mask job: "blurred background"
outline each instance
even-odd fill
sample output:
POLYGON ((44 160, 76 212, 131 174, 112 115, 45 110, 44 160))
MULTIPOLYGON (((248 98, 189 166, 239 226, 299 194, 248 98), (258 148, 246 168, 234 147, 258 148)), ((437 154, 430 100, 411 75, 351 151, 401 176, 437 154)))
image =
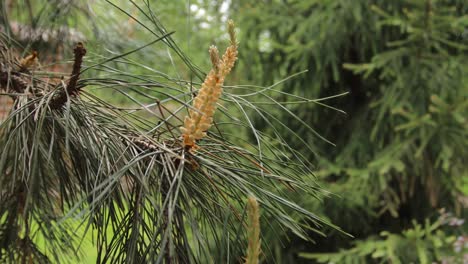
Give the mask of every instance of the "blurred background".
MULTIPOLYGON (((151 78, 151 71, 163 72, 170 78, 200 82, 210 67, 208 48, 212 43, 223 49, 227 43, 226 22, 230 18, 236 22, 239 42, 239 61, 233 73, 226 82, 226 89, 233 89, 229 85, 275 85, 283 91, 297 96, 297 101, 285 103, 287 111, 294 112, 300 119, 291 119, 282 109, 272 106, 269 113, 287 126, 273 127, 260 118, 251 117, 255 127, 266 134, 280 129, 291 145, 314 164, 314 175, 305 175, 330 193, 321 199, 307 196, 295 197, 297 203, 340 227, 352 236, 330 229, 319 230, 324 234, 311 233, 312 241, 306 241, 290 233, 274 230, 266 224, 262 225, 262 242, 269 247, 262 258, 265 263, 468 263, 468 240, 466 219, 468 203, 468 6, 465 0, 329 0, 325 1, 307 0, 158 0, 135 1, 121 0, 78 1, 68 0, 2 0, 0 28, 25 48, 17 53, 19 58, 27 56, 33 49, 38 51, 41 71, 70 73, 73 44, 79 41, 86 43, 88 61, 94 61, 145 45, 155 39, 150 32, 162 28, 147 28, 148 21, 159 24, 169 32, 173 32, 174 50, 149 47, 128 56, 128 63, 113 62, 115 69, 125 72, 138 72, 151 78), (158 17, 150 17, 141 12, 141 7, 150 8, 158 17), (306 99, 322 99, 327 104, 313 103, 306 99), (316 134, 308 132, 304 124, 313 128, 316 134)), ((121 107, 130 107, 134 103, 117 91, 95 89, 91 91, 104 100, 121 107)), ((93 247, 91 242, 84 244, 85 263, 93 263, 93 247)), ((6 96, 0 96, 0 120, 6 115, 10 103, 6 96)), ((233 128, 248 142, 256 139, 245 129, 233 128)), ((286 96, 271 94, 278 101, 286 101, 286 96)), ((141 97, 142 102, 153 103, 146 97, 141 97)))

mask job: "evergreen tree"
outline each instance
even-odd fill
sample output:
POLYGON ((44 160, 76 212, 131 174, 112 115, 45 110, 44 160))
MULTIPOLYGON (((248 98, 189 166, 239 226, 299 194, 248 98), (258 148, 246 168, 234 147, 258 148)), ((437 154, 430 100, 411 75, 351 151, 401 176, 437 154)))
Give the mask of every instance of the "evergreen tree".
MULTIPOLYGON (((316 184, 304 181, 301 175, 311 174, 310 165, 283 139, 270 137, 254 128, 248 115, 238 116, 227 111, 233 107, 244 113, 253 108, 259 113, 267 112, 263 105, 249 99, 247 94, 236 92, 242 89, 254 89, 258 95, 272 88, 235 86, 223 91, 223 81, 233 66, 237 56, 237 43, 233 26, 229 26, 229 45, 224 56, 219 56, 215 47, 210 48, 211 69, 207 74, 197 68, 181 50, 158 18, 154 8, 148 1, 128 2, 145 19, 139 19, 112 1, 106 1, 107 20, 113 17, 113 11, 121 12, 136 22, 149 38, 142 44, 113 42, 112 34, 104 34, 109 27, 101 28, 100 16, 86 17, 94 12, 78 12, 84 7, 94 9, 83 1, 36 1, 28 14, 23 12, 34 2, 26 0, 13 3, 13 7, 2 1, 3 29, 0 34, 0 81, 1 95, 10 97, 14 102, 10 115, 0 125, 0 263, 66 263, 81 258, 80 248, 87 234, 91 234, 97 253, 97 263, 213 263, 240 262, 248 247, 247 259, 256 262, 260 253, 260 221, 271 220, 270 224, 305 238, 308 230, 331 224, 291 201, 290 195, 319 195, 320 189, 316 184), (71 57, 69 73, 45 70, 54 60, 42 66, 41 57, 52 52, 43 32, 56 36, 54 27, 74 19, 82 23, 72 24, 82 33, 93 32, 96 39, 72 46, 61 40, 65 57, 71 57), (96 89, 109 96, 115 90, 134 104, 131 108, 111 104, 94 93, 96 89), (256 136, 255 143, 246 142, 236 134, 229 134, 229 127, 250 129, 256 136), (30 29, 22 41, 11 27, 13 20, 30 29), (291 217, 291 211, 309 220, 305 226, 291 217), (165 54, 166 65, 146 63, 160 60, 155 54, 165 54), (251 206, 247 215, 244 208, 248 196, 251 206), (174 75, 166 74, 165 69, 176 68, 174 75), (89 30, 88 21, 96 25, 95 32, 89 30), (32 38, 33 32, 39 32, 40 39, 32 38), (183 79, 184 74, 192 76, 192 80, 183 79), (12 8, 13 12, 5 12, 6 8, 12 8), (100 43, 101 49, 93 50, 100 43)), ((266 256, 271 254, 267 244, 261 248, 266 256)))
MULTIPOLYGON (((309 107, 289 105, 288 109, 298 112, 299 120, 288 118, 276 113, 288 128, 300 135, 305 131, 304 122, 337 146, 331 149, 328 142, 313 137, 291 138, 289 142, 311 158, 319 160, 317 175, 325 188, 341 196, 326 198, 322 206, 307 198, 302 202, 314 208, 320 208, 330 220, 359 239, 375 242, 375 237, 384 230, 398 234, 404 230, 415 228, 413 221, 422 223, 427 219, 438 222, 437 208, 445 208, 461 217, 465 216, 462 189, 467 177, 468 116, 468 75, 468 41, 461 36, 468 25, 467 13, 468 7, 464 1, 448 0, 351 1, 343 0, 321 1, 254 1, 244 0, 235 3, 237 18, 241 21, 242 37, 241 49, 256 52, 258 56, 240 56, 249 79, 256 80, 259 75, 265 83, 276 76, 309 70, 282 84, 282 90, 309 98, 325 98, 349 91, 348 95, 335 99, 329 108, 317 107, 320 102, 312 101, 309 107), (339 115, 333 108, 343 109, 347 115, 339 115)), ((366 263, 371 261, 371 255, 378 251, 377 259, 410 262, 441 261, 442 255, 432 254, 431 243, 427 243, 421 249, 407 246, 396 250, 395 259, 375 248, 364 247, 344 252, 347 263, 366 263), (411 254, 402 253, 410 247, 411 254)), ((330 252, 353 246, 350 239, 331 231, 325 239, 317 238, 317 244, 294 245, 283 257, 290 259, 299 251, 330 252)), ((345 259, 324 257, 322 261, 345 263, 345 259)), ((408 236, 398 236, 403 240, 409 240, 408 236)), ((387 239, 387 246, 396 240, 387 239)))

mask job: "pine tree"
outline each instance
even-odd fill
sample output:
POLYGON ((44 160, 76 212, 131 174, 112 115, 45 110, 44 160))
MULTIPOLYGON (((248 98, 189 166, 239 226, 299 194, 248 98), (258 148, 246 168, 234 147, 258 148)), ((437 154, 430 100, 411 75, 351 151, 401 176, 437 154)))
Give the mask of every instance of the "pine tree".
MULTIPOLYGON (((62 21, 88 21, 90 13, 81 14, 82 1, 37 1, 29 14, 23 13, 32 2, 27 0, 14 3, 12 15, 3 17, 3 30, 0 34, 0 86, 3 96, 9 96, 14 102, 11 112, 0 125, 0 263, 66 263, 81 258, 80 248, 86 234, 91 234, 98 253, 96 263, 213 263, 237 262, 243 258, 248 241, 245 229, 247 217, 243 212, 246 197, 252 197, 262 209, 261 221, 268 219, 270 223, 302 237, 308 237, 306 230, 330 224, 291 201, 290 196, 303 194, 318 195, 320 188, 311 182, 305 182, 300 176, 310 174, 310 164, 282 139, 270 137, 254 128, 248 115, 237 117, 225 110, 234 107, 245 113, 251 108, 261 113, 267 111, 262 104, 249 100, 248 96, 226 89, 220 97, 210 101, 210 111, 219 110, 210 114, 201 132, 202 137, 195 137, 197 150, 185 144, 179 128, 184 125, 183 117, 208 116, 208 107, 198 107, 197 99, 212 95, 203 89, 209 86, 211 78, 216 78, 217 91, 221 91, 221 80, 232 67, 236 57, 231 48, 236 45, 231 24, 231 43, 225 58, 212 59, 213 71, 201 87, 206 74, 191 63, 172 38, 173 32, 166 31, 150 3, 131 2, 142 18, 133 15, 111 1, 107 1, 106 11, 115 10, 136 21, 151 40, 136 47, 117 44, 99 26, 98 17, 94 17, 96 39, 73 45, 61 40, 65 57, 72 58, 67 73, 45 70, 53 60, 42 66, 41 59, 53 51, 43 37, 62 21), (172 76, 142 59, 152 55, 149 48, 171 52, 166 60, 179 63, 177 69, 190 72, 193 81, 172 76), (27 35, 25 39, 18 41, 18 35, 10 30, 13 19, 40 31, 40 40, 27 35), (94 93, 96 89, 109 96, 115 90, 134 104, 130 108, 111 104, 94 93), (247 144, 235 134, 229 136, 227 126, 247 127, 257 135, 255 143, 247 144), (305 225, 292 218, 292 213, 304 216, 309 222, 305 225), (99 43, 109 49, 93 50, 99 43), (229 120, 225 124, 216 120, 229 120)), ((261 87, 256 92, 261 95, 267 88, 261 87)), ((183 130, 184 135, 190 135, 191 131, 183 130)), ((151 62, 160 57, 150 57, 151 62)), ((2 14, 6 7, 3 1, 2 14)))

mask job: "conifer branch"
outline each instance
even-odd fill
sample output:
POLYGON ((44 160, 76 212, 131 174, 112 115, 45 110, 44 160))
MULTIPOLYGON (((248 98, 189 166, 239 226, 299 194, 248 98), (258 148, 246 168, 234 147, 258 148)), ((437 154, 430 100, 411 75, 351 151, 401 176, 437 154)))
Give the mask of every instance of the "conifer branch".
POLYGON ((63 106, 66 102, 68 97, 74 97, 79 93, 80 89, 77 85, 80 75, 83 58, 86 54, 86 50, 84 47, 83 43, 79 42, 74 50, 74 61, 73 65, 72 74, 64 90, 60 92, 58 96, 54 98, 50 105, 51 105, 52 109, 57 109, 63 106))

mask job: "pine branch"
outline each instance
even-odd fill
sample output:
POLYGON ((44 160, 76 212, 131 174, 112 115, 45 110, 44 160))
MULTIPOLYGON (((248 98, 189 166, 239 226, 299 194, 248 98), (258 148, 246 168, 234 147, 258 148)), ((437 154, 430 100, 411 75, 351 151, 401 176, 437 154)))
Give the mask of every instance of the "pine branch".
POLYGON ((68 97, 73 97, 77 96, 81 89, 81 88, 77 86, 79 80, 83 58, 86 54, 86 50, 80 41, 74 49, 74 60, 71 78, 69 80, 66 86, 65 91, 61 91, 58 96, 53 99, 50 105, 52 109, 57 109, 63 106, 66 102, 68 97))

